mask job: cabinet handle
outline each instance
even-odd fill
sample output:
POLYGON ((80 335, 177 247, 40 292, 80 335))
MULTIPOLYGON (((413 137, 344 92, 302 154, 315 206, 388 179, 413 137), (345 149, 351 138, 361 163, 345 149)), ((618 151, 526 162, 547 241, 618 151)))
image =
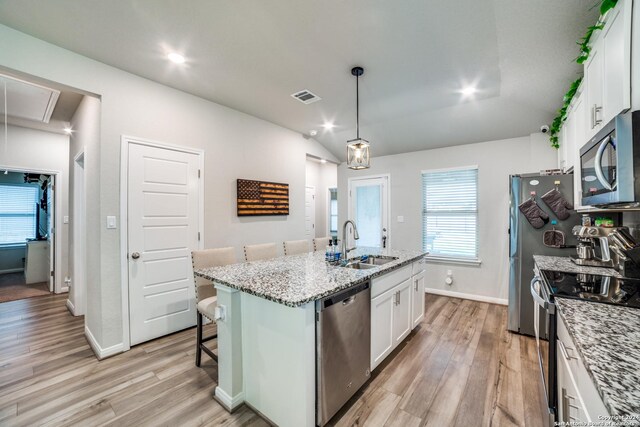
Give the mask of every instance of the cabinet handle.
POLYGON ((561 340, 558 339, 558 344, 563 355, 567 360, 570 360, 574 358, 570 356, 569 355, 566 348, 564 344, 561 340))
POLYGON ((598 113, 602 111, 602 107, 600 105, 600 107, 596 104, 595 103, 592 107, 591 112, 591 126, 592 130, 594 128, 601 123, 602 123, 602 119, 598 119, 597 117, 598 113))

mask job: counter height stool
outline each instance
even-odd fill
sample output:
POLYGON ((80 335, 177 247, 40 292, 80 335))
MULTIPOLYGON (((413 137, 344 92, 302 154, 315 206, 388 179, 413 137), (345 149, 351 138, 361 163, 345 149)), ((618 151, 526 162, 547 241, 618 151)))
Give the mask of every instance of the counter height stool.
POLYGON ((319 238, 315 238, 313 239, 314 251, 324 251, 326 247, 332 239, 331 237, 323 237, 319 238))
POLYGON ((248 262, 254 261, 265 260, 277 257, 277 247, 275 243, 267 243, 267 244, 245 245, 244 248, 245 260, 248 262))
MULTIPOLYGON (((194 275, 194 281, 196 293, 197 309, 197 332, 196 336, 197 342, 195 365, 199 367, 201 362, 201 353, 204 352, 217 362, 218 358, 204 343, 213 339, 217 338, 217 334, 207 337, 203 337, 203 316, 211 321, 215 321, 215 310, 217 303, 216 289, 210 280, 194 275)), ((231 247, 225 248, 209 249, 192 251, 192 264, 194 270, 204 268, 226 265, 236 263, 235 249, 231 247)))
POLYGON ((284 255, 293 255, 307 253, 309 252, 309 242, 306 240, 298 240, 294 241, 287 241, 283 242, 284 250, 284 255))

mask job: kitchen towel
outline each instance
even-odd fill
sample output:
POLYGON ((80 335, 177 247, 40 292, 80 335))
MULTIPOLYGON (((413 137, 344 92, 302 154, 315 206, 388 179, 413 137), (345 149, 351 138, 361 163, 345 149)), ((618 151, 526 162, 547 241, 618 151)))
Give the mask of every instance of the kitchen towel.
POLYGON ((573 205, 566 200, 560 191, 556 189, 552 189, 542 196, 540 197, 544 202, 554 213, 560 220, 565 220, 570 217, 570 212, 573 208, 573 205))
POLYGON ((534 199, 528 199, 528 200, 520 204, 518 208, 521 212, 527 219, 534 228, 538 229, 543 227, 549 221, 549 217, 537 204, 534 199))

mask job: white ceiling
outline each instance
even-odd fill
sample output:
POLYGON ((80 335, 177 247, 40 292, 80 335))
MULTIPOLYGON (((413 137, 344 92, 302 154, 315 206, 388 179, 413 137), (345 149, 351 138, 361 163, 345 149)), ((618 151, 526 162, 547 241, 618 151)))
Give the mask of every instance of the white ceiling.
POLYGON ((303 133, 318 129, 316 139, 340 158, 344 158, 344 143, 355 136, 355 78, 350 75, 351 66, 362 65, 366 71, 360 82, 361 136, 371 141, 374 156, 528 135, 551 121, 570 82, 579 76, 580 68, 573 60, 577 55, 576 41, 597 18, 596 2, 587 0, 452 0, 439 2, 420 0, 387 1, 381 0, 266 1, 262 0, 137 0, 116 2, 96 0, 25 0, 0 2, 0 23, 86 56, 303 133), (306 88, 323 99, 306 106, 289 95, 306 88), (468 83, 476 83, 479 91, 473 99, 463 99, 458 90, 468 83), (165 54, 174 50, 183 54, 188 61, 181 66, 167 62, 165 54), (336 123, 334 130, 325 132, 320 126, 327 119, 336 123))

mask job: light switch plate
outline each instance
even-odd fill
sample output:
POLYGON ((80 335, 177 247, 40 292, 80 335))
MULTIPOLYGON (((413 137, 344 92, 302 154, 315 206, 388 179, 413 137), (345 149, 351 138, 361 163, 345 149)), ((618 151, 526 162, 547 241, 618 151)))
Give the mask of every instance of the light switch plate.
POLYGON ((106 228, 109 229, 116 229, 117 227, 116 217, 114 216, 106 216, 107 224, 106 228))
POLYGON ((64 224, 68 224, 69 222, 69 216, 63 216, 63 222, 64 224))
POLYGON ((397 216, 397 222, 400 223, 404 223, 404 216, 397 216))

